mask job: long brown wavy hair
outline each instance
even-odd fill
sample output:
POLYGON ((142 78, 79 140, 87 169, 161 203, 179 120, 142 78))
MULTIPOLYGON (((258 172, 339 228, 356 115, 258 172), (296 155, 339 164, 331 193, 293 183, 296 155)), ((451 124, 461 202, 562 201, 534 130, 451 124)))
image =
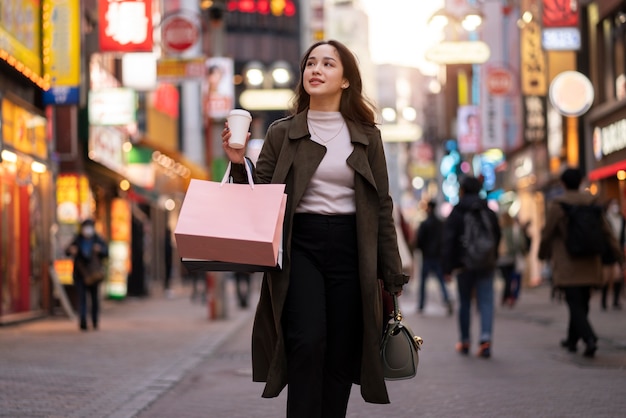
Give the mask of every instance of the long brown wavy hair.
POLYGON ((371 126, 376 124, 376 119, 374 111, 374 105, 362 94, 362 81, 356 57, 345 45, 338 41, 334 40, 318 41, 308 48, 300 63, 300 78, 295 90, 295 95, 293 101, 292 113, 296 114, 308 108, 310 103, 310 96, 305 90, 303 84, 303 75, 307 61, 312 50, 321 45, 327 44, 333 46, 338 52, 343 68, 343 77, 349 81, 349 87, 342 91, 339 110, 344 119, 371 126))

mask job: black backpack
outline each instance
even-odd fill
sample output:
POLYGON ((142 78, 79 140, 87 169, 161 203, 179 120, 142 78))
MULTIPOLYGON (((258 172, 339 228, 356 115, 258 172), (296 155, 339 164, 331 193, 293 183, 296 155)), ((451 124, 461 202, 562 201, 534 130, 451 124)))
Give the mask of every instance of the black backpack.
POLYGON ((565 245, 568 252, 572 257, 587 257, 600 255, 604 251, 603 208, 597 205, 577 205, 560 202, 567 218, 567 227, 565 239, 565 245))
POLYGON ((489 214, 489 209, 483 207, 467 210, 463 216, 463 234, 461 238, 462 248, 463 246, 462 262, 465 269, 470 270, 482 270, 491 269, 496 266, 497 257, 496 248, 497 244, 494 230, 489 214))

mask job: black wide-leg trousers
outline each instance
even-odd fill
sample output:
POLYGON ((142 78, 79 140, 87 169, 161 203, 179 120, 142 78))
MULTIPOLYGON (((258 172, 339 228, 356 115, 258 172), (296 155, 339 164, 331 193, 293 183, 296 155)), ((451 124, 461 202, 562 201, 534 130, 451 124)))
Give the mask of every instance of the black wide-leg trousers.
POLYGON ((295 214, 292 237, 290 282, 282 317, 286 343, 288 383, 287 418, 324 418, 345 417, 352 384, 360 373, 362 337, 362 320, 355 215, 337 215, 295 214))

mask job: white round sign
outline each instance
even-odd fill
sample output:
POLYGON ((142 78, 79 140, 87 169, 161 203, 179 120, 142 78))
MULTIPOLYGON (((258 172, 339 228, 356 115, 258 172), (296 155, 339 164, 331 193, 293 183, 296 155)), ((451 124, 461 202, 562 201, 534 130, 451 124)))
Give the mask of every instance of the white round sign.
POLYGON ((581 73, 576 71, 566 71, 557 75, 550 84, 549 93, 549 97, 552 104, 562 115, 569 116, 580 116, 587 112, 593 103, 594 97, 594 91, 593 86, 589 79, 581 73))

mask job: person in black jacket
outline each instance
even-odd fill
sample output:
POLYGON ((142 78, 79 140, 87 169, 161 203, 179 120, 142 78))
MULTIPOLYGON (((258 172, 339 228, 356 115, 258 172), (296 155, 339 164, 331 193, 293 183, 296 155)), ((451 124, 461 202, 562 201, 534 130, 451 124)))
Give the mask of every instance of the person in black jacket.
POLYGON ((469 353, 470 343, 470 308, 472 296, 475 294, 480 315, 480 334, 478 356, 488 359, 491 355, 491 350, 494 308, 494 280, 498 248, 501 237, 501 231, 496 213, 489 208, 486 201, 479 196, 483 183, 476 177, 467 177, 462 180, 460 187, 460 199, 444 223, 443 248, 443 262, 444 276, 448 282, 452 274, 456 273, 457 284, 459 297, 459 322, 460 340, 456 347, 458 352, 465 355, 469 353), (468 223, 466 216, 471 211, 478 211, 484 213, 488 220, 488 239, 491 243, 493 253, 488 262, 480 267, 475 266, 469 267, 469 261, 467 255, 474 250, 479 243, 475 238, 473 242, 465 242, 464 235, 466 230, 464 226, 468 223))
POLYGON ((422 259, 418 311, 422 314, 426 297, 426 282, 429 274, 433 272, 439 281, 443 300, 447 308, 448 315, 452 314, 453 310, 446 287, 441 261, 442 249, 443 221, 437 217, 435 212, 436 206, 436 201, 429 201, 427 205, 427 217, 419 226, 417 230, 415 247, 420 250, 422 254, 422 259))
POLYGON ((80 230, 66 249, 66 255, 73 257, 74 261, 73 280, 78 294, 79 316, 80 322, 79 326, 81 330, 87 331, 87 292, 89 292, 91 301, 91 314, 92 324, 94 329, 98 329, 99 309, 99 297, 98 292, 100 283, 86 284, 80 266, 88 265, 91 257, 98 257, 101 259, 108 256, 108 247, 103 238, 96 234, 93 220, 87 219, 81 223, 80 230))

